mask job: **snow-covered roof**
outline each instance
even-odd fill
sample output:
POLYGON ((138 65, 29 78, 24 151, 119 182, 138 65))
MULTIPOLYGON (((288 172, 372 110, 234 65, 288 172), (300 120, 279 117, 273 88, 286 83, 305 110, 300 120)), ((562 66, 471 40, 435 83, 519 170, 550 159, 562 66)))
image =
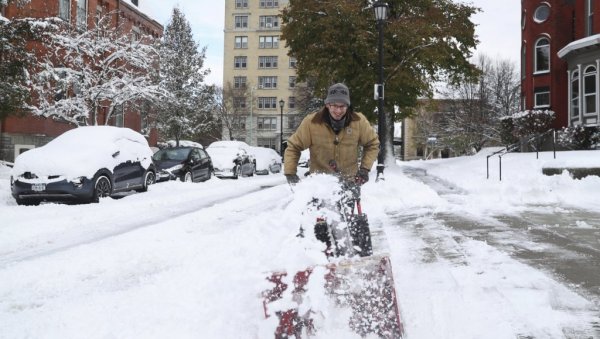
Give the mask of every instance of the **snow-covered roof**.
POLYGON ((561 58, 565 57, 568 54, 574 51, 582 49, 588 47, 596 45, 600 45, 600 34, 596 34, 582 39, 576 40, 570 43, 560 50, 557 55, 561 58))

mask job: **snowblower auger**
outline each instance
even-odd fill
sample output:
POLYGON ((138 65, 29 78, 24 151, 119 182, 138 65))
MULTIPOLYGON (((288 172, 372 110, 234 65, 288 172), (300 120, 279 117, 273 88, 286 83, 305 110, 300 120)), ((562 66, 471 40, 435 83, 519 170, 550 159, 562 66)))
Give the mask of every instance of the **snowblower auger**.
MULTIPOLYGON (((293 277, 284 272, 273 273, 266 278, 274 287, 263 292, 263 305, 265 317, 277 316, 278 324, 274 332, 274 338, 300 338, 317 336, 324 319, 331 318, 347 323, 347 328, 362 337, 373 335, 383 338, 402 338, 403 330, 395 290, 390 259, 387 255, 373 255, 370 231, 367 216, 363 214, 360 202, 360 185, 342 181, 340 193, 336 201, 325 201, 321 199, 313 199, 309 204, 312 209, 333 211, 339 215, 339 221, 335 220, 329 222, 324 218, 318 218, 315 227, 315 237, 327 245, 325 254, 331 262, 324 267, 316 266, 296 272, 293 277), (328 305, 314 300, 314 293, 327 295, 328 305)), ((303 230, 299 233, 304 236, 303 230)))
MULTIPOLYGON (((385 256, 372 256, 362 258, 356 261, 347 261, 328 265, 324 277, 324 288, 326 293, 335 305, 335 313, 343 313, 343 310, 349 310, 348 325, 351 330, 362 337, 373 334, 381 338, 390 339, 403 338, 403 328, 398 307, 389 257, 385 256)), ((297 306, 292 308, 277 310, 272 306, 282 299, 290 287, 283 280, 287 273, 276 273, 267 279, 274 284, 273 289, 263 292, 263 307, 265 313, 265 317, 276 316, 279 322, 274 334, 274 338, 301 338, 308 336, 316 335, 315 318, 317 313, 325 311, 313 309, 304 310, 302 303, 307 292, 306 287, 314 273, 314 267, 303 271, 297 272, 293 278, 293 290, 290 291, 293 299, 297 306)), ((327 317, 326 313, 319 316, 327 317)))

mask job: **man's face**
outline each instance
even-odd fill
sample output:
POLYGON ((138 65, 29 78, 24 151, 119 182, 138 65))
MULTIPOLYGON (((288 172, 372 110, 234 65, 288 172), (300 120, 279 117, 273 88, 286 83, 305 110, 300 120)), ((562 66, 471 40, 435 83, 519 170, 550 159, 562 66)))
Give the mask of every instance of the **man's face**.
POLYGON ((331 116, 334 120, 338 120, 342 119, 344 115, 345 115, 348 108, 347 104, 341 103, 331 103, 326 105, 329 111, 331 116))

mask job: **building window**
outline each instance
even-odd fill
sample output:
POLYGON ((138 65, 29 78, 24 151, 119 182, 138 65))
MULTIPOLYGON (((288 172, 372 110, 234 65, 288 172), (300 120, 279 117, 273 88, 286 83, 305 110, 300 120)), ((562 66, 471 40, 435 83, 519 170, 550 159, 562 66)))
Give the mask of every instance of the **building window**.
POLYGON ((524 79, 525 79, 526 75, 526 55, 527 47, 525 43, 523 43, 521 53, 521 78, 524 79))
POLYGON ((278 57, 276 56, 259 56, 259 68, 277 68, 278 61, 278 57))
POLYGON ((593 5, 595 0, 586 0, 586 36, 590 36, 594 34, 593 22, 594 12, 594 5, 593 5))
POLYGON ((101 17, 102 19, 103 14, 103 10, 102 6, 98 4, 96 10, 96 15, 94 19, 95 25, 95 27, 98 27, 101 17))
POLYGON ((77 22, 77 28, 81 30, 85 30, 87 27, 87 0, 77 0, 77 14, 76 18, 77 22))
POLYGON ((291 68, 295 69, 296 67, 297 61, 295 57, 290 57, 289 62, 289 68, 291 68))
POLYGON ((536 88, 534 94, 534 108, 542 108, 549 107, 550 105, 550 92, 548 88, 536 88))
POLYGON ((259 76, 258 79, 259 88, 262 89, 273 89, 277 88, 277 76, 259 76))
POLYGON ((258 108, 263 109, 276 109, 277 107, 277 98, 275 97, 259 97, 258 100, 258 108))
POLYGON ((269 49, 274 48, 278 48, 279 42, 279 37, 277 36, 260 36, 259 39, 259 48, 263 49, 267 48, 269 49))
POLYGON ((290 109, 294 109, 296 105, 296 104, 295 100, 296 101, 295 97, 288 97, 288 108, 290 109))
POLYGON ((288 83, 288 87, 291 88, 295 88, 296 82, 296 76, 289 76, 288 83))
POLYGON ((235 0, 235 8, 237 9, 244 8, 248 8, 248 0, 235 0))
POLYGON ((114 117, 115 125, 113 126, 120 127, 124 127, 124 109, 123 105, 118 105, 118 106, 114 108, 114 117))
POLYGON ((578 71, 574 71, 571 76, 571 99, 570 97, 571 103, 571 118, 578 118, 579 116, 579 73, 578 71))
POLYGON ((245 130, 246 128, 246 117, 244 116, 236 116, 238 117, 234 117, 232 123, 233 128, 241 130, 245 130))
POLYGON ((540 38, 535 45, 535 73, 548 72, 550 69, 550 43, 548 38, 540 38))
POLYGON ((248 37, 246 36, 236 36, 235 39, 235 48, 238 49, 244 49, 248 48, 248 37))
POLYGON ((273 117, 258 117, 257 120, 258 130, 276 130, 277 128, 277 118, 273 117))
POLYGON ((71 1, 69 0, 59 0, 59 17, 64 20, 68 22, 70 22, 70 17, 71 1))
POLYGON ((260 0, 259 7, 262 8, 274 8, 278 7, 278 0, 260 0))
POLYGON ((247 77, 245 76, 237 76, 235 77, 234 78, 234 88, 237 89, 245 89, 246 87, 247 81, 247 77))
POLYGON ((260 147, 265 147, 267 148, 276 149, 276 145, 278 144, 277 139, 278 138, 257 138, 257 146, 260 147))
POLYGON ((300 116, 296 115, 297 116, 292 115, 288 115, 287 124, 287 128, 290 129, 295 130, 300 124, 303 118, 304 117, 300 116))
POLYGON ((248 28, 248 16, 244 15, 245 16, 235 16, 235 28, 237 29, 241 29, 248 28))
POLYGON ((540 23, 541 23, 547 20, 550 14, 550 7, 545 3, 541 3, 536 9, 534 13, 534 17, 533 18, 535 22, 540 23))
POLYGON ((234 68, 239 69, 245 69, 247 66, 247 57, 245 56, 238 56, 234 57, 234 68))
POLYGON ((279 20, 278 16, 274 15, 275 16, 260 16, 259 19, 259 27, 262 29, 267 29, 278 28, 279 26, 279 20))
POLYGON ((246 98, 244 97, 234 97, 234 108, 238 109, 245 108, 246 108, 246 98))
POLYGON ((597 75, 595 66, 589 66, 585 68, 583 81, 584 97, 584 114, 588 115, 592 114, 596 114, 596 80, 596 75, 597 75))

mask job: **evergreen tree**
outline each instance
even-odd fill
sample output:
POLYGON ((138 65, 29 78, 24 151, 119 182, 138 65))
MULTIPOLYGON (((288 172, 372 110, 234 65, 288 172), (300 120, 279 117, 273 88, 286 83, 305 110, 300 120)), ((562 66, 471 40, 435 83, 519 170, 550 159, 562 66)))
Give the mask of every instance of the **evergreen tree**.
POLYGON ((27 112, 29 108, 28 102, 30 98, 30 90, 28 86, 31 77, 28 71, 36 62, 35 56, 27 47, 28 41, 32 41, 35 36, 39 36, 39 32, 43 26, 35 25, 38 20, 29 18, 10 20, 0 17, 0 80, 0 122, 10 115, 18 115, 27 112))
POLYGON ((204 78, 211 70, 203 69, 206 47, 199 50, 198 45, 193 39, 190 25, 183 14, 178 8, 174 8, 170 21, 165 28, 164 34, 159 48, 160 60, 160 87, 167 93, 160 103, 157 124, 157 129, 162 137, 174 138, 177 145, 182 138, 191 138, 195 135, 201 134, 205 131, 209 131, 214 127, 215 121, 213 114, 215 103, 214 88, 204 84, 204 78))

